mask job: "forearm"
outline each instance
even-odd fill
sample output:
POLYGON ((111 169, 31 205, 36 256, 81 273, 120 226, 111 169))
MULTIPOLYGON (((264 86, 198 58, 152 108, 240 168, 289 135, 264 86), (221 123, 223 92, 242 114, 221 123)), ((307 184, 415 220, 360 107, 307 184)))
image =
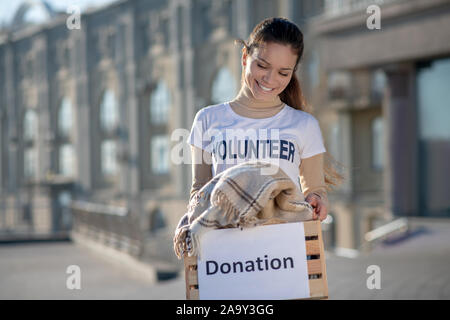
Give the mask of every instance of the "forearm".
POLYGON ((324 163, 323 153, 309 158, 303 159, 300 166, 300 181, 303 193, 305 198, 313 194, 317 196, 322 199, 327 199, 327 190, 325 182, 324 173, 323 167, 324 163))
POLYGON ((195 195, 206 183, 212 179, 211 162, 211 154, 205 151, 200 148, 193 146, 191 146, 192 162, 192 184, 190 192, 190 199, 192 199, 195 195))

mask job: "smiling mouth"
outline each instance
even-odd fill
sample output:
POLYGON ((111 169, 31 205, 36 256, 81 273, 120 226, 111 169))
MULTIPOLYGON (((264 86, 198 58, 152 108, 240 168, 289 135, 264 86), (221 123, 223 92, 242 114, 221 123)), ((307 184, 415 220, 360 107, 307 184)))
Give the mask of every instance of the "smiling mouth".
POLYGON ((259 87, 261 89, 265 92, 270 92, 274 90, 274 88, 271 89, 263 86, 256 80, 255 81, 259 87))

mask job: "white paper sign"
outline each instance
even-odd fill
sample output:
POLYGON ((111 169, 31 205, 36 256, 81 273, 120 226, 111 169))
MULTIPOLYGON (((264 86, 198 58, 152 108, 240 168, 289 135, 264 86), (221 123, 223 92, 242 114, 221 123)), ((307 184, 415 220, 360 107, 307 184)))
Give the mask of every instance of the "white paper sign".
POLYGON ((306 298, 310 296, 307 267, 304 227, 302 222, 253 227, 242 230, 238 228, 213 230, 205 233, 201 239, 201 253, 198 264, 199 299, 285 299, 306 298))

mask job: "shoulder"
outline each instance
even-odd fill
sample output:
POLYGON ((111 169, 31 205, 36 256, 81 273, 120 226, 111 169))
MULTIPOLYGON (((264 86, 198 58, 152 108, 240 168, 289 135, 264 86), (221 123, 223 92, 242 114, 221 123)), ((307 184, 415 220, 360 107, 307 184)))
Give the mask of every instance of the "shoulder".
POLYGON ((222 103, 220 104, 210 105, 202 108, 197 112, 196 117, 209 117, 220 114, 226 111, 226 103, 222 103))
POLYGON ((311 114, 307 112, 300 110, 294 108, 288 105, 286 105, 287 110, 286 111, 286 115, 285 115, 288 120, 289 118, 291 122, 303 127, 307 125, 309 126, 312 125, 318 125, 318 120, 311 114))
POLYGON ((219 121, 225 117, 227 113, 227 105, 226 103, 222 103, 220 104, 210 105, 203 108, 198 111, 195 117, 195 121, 200 121, 207 125, 208 125, 217 121, 219 121))
POLYGON ((210 105, 203 108, 198 111, 204 114, 212 114, 225 111, 227 106, 227 104, 226 103, 222 103, 220 104, 210 105))

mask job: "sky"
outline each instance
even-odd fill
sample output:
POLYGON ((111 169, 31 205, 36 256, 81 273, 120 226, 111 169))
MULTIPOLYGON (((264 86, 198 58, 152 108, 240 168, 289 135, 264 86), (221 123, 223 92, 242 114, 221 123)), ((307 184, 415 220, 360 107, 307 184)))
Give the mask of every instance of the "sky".
MULTIPOLYGON (((114 2, 114 0, 46 0, 54 9, 58 11, 67 11, 67 8, 73 5, 78 5, 83 13, 84 8, 85 9, 92 6, 93 7, 109 3, 114 2)), ((0 24, 9 23, 13 17, 16 11, 19 7, 26 0, 0 0, 0 24)), ((40 14, 41 14, 38 9, 30 14, 38 19, 40 14)))

